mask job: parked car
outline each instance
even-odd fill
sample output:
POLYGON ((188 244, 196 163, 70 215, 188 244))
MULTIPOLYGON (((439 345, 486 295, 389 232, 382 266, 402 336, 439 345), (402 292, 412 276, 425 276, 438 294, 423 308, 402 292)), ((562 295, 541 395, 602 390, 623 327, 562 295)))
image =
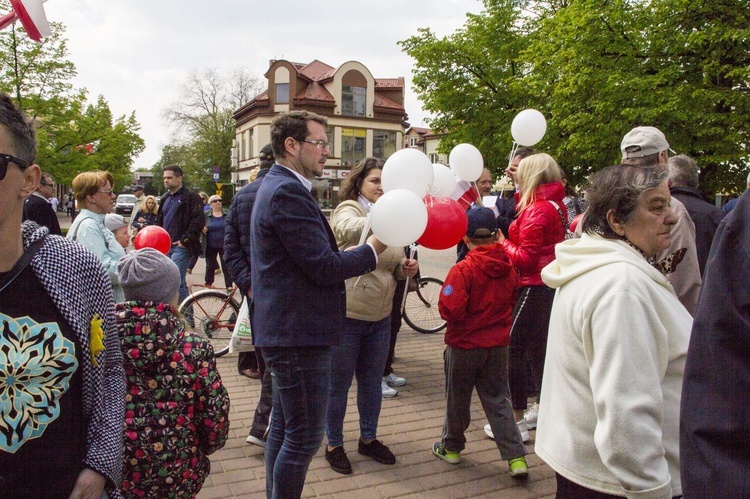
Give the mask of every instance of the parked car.
POLYGON ((136 199, 136 196, 129 194, 122 194, 117 197, 115 209, 115 214, 132 214, 132 213, 136 199))

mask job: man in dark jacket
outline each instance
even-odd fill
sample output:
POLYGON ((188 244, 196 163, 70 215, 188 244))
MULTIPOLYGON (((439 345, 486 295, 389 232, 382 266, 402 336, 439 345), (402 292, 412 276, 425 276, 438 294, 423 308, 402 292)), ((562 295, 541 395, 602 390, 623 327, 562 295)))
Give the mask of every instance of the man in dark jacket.
MULTIPOLYGON (((238 191, 232 201, 227 217, 225 232, 224 260, 243 296, 252 298, 250 277, 251 273, 250 252, 251 243, 250 220, 256 196, 265 176, 273 164, 274 158, 271 144, 266 144, 259 153, 260 169, 255 180, 238 191)), ((270 372, 266 370, 260 347, 256 347, 255 352, 241 352, 238 357, 238 373, 250 377, 260 377, 262 386, 253 421, 246 442, 264 447, 267 436, 271 409, 271 398, 272 392, 270 372), (257 376, 253 371, 253 358, 257 367, 257 376)))
POLYGON ((254 338, 257 346, 263 347, 263 355, 273 379, 273 405, 270 434, 265 448, 267 497, 300 497, 309 465, 323 440, 331 372, 331 346, 340 344, 346 312, 345 279, 368 273, 375 269, 378 254, 386 248, 375 236, 369 236, 367 244, 340 253, 331 228, 311 192, 313 178, 321 177, 330 152, 326 129, 326 117, 303 111, 290 111, 275 118, 272 124, 271 137, 276 162, 266 176, 258 192, 251 220, 251 278, 254 300, 254 338))
POLYGON ((38 189, 25 200, 23 210, 23 221, 31 220, 42 226, 47 227, 52 235, 61 235, 61 230, 57 216, 48 199, 54 196, 54 183, 50 174, 42 172, 38 189))
POLYGON ((748 402, 750 390, 750 289, 747 285, 750 279, 750 191, 746 191, 740 198, 734 210, 724 218, 717 229, 710 253, 690 340, 685 367, 680 420, 680 454, 682 491, 686 499, 707 497, 740 498, 750 497, 750 481, 747 476, 750 459, 750 406, 748 402))
POLYGON ((668 159, 669 165, 669 175, 670 193, 683 203, 695 225, 695 233, 697 254, 700 272, 703 277, 706 263, 716 229, 725 215, 719 208, 703 200, 698 188, 698 167, 694 159, 686 155, 677 155, 668 159))
POLYGON ((187 269, 192 256, 200 254, 201 250, 200 236, 205 223, 205 217, 200 196, 183 186, 183 171, 178 165, 165 166, 163 173, 164 186, 169 191, 161 197, 156 224, 164 228, 170 235, 172 242, 172 248, 168 254, 180 270, 180 278, 179 301, 182 302, 188 295, 186 280, 187 269))

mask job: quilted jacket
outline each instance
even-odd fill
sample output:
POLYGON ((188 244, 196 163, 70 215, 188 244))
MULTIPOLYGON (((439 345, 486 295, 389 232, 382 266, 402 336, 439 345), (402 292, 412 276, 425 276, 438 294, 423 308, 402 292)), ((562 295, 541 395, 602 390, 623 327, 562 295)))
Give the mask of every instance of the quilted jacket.
POLYGON ((130 301, 117 304, 115 311, 127 378, 127 394, 125 398, 125 447, 123 457, 123 471, 122 492, 125 497, 195 497, 210 471, 208 455, 223 446, 227 438, 229 426, 229 398, 216 367, 213 349, 207 340, 189 332, 174 308, 164 303, 130 301))

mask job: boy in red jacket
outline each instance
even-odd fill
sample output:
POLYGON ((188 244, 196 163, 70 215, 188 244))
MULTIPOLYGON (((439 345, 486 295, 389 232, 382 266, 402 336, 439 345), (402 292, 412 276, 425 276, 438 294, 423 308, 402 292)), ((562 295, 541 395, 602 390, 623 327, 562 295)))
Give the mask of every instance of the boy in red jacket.
POLYGON ((464 433, 470 422, 470 408, 472 393, 475 387, 495 437, 495 441, 503 459, 508 460, 511 476, 518 478, 529 476, 525 457, 526 451, 513 416, 508 387, 507 370, 509 335, 515 298, 516 274, 509 259, 499 244, 497 222, 491 209, 478 207, 467 210, 468 228, 464 241, 470 250, 466 258, 452 267, 445 281, 439 301, 439 312, 447 322, 444 357, 447 407, 442 440, 433 444, 432 453, 451 464, 458 464, 461 460, 460 452, 464 449, 466 440, 464 433))

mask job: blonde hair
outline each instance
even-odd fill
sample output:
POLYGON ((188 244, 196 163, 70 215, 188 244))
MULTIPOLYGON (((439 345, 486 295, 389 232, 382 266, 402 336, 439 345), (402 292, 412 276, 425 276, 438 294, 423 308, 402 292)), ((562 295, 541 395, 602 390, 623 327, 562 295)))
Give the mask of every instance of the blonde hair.
POLYGON ((520 194, 520 199, 517 208, 518 214, 536 201, 536 191, 539 186, 543 184, 560 181, 561 177, 560 169, 554 158, 545 153, 539 153, 526 157, 520 161, 516 178, 520 194))
POLYGON ((72 186, 76 200, 79 204, 86 205, 88 196, 96 194, 104 183, 108 182, 112 190, 114 190, 114 178, 111 173, 103 171, 92 171, 81 173, 74 178, 72 182, 72 186))
POLYGON ((157 214, 158 210, 158 204, 156 200, 155 196, 149 195, 144 198, 144 199, 140 206, 139 211, 151 214, 157 214), (148 204, 149 201, 153 201, 155 206, 149 211, 148 204))

